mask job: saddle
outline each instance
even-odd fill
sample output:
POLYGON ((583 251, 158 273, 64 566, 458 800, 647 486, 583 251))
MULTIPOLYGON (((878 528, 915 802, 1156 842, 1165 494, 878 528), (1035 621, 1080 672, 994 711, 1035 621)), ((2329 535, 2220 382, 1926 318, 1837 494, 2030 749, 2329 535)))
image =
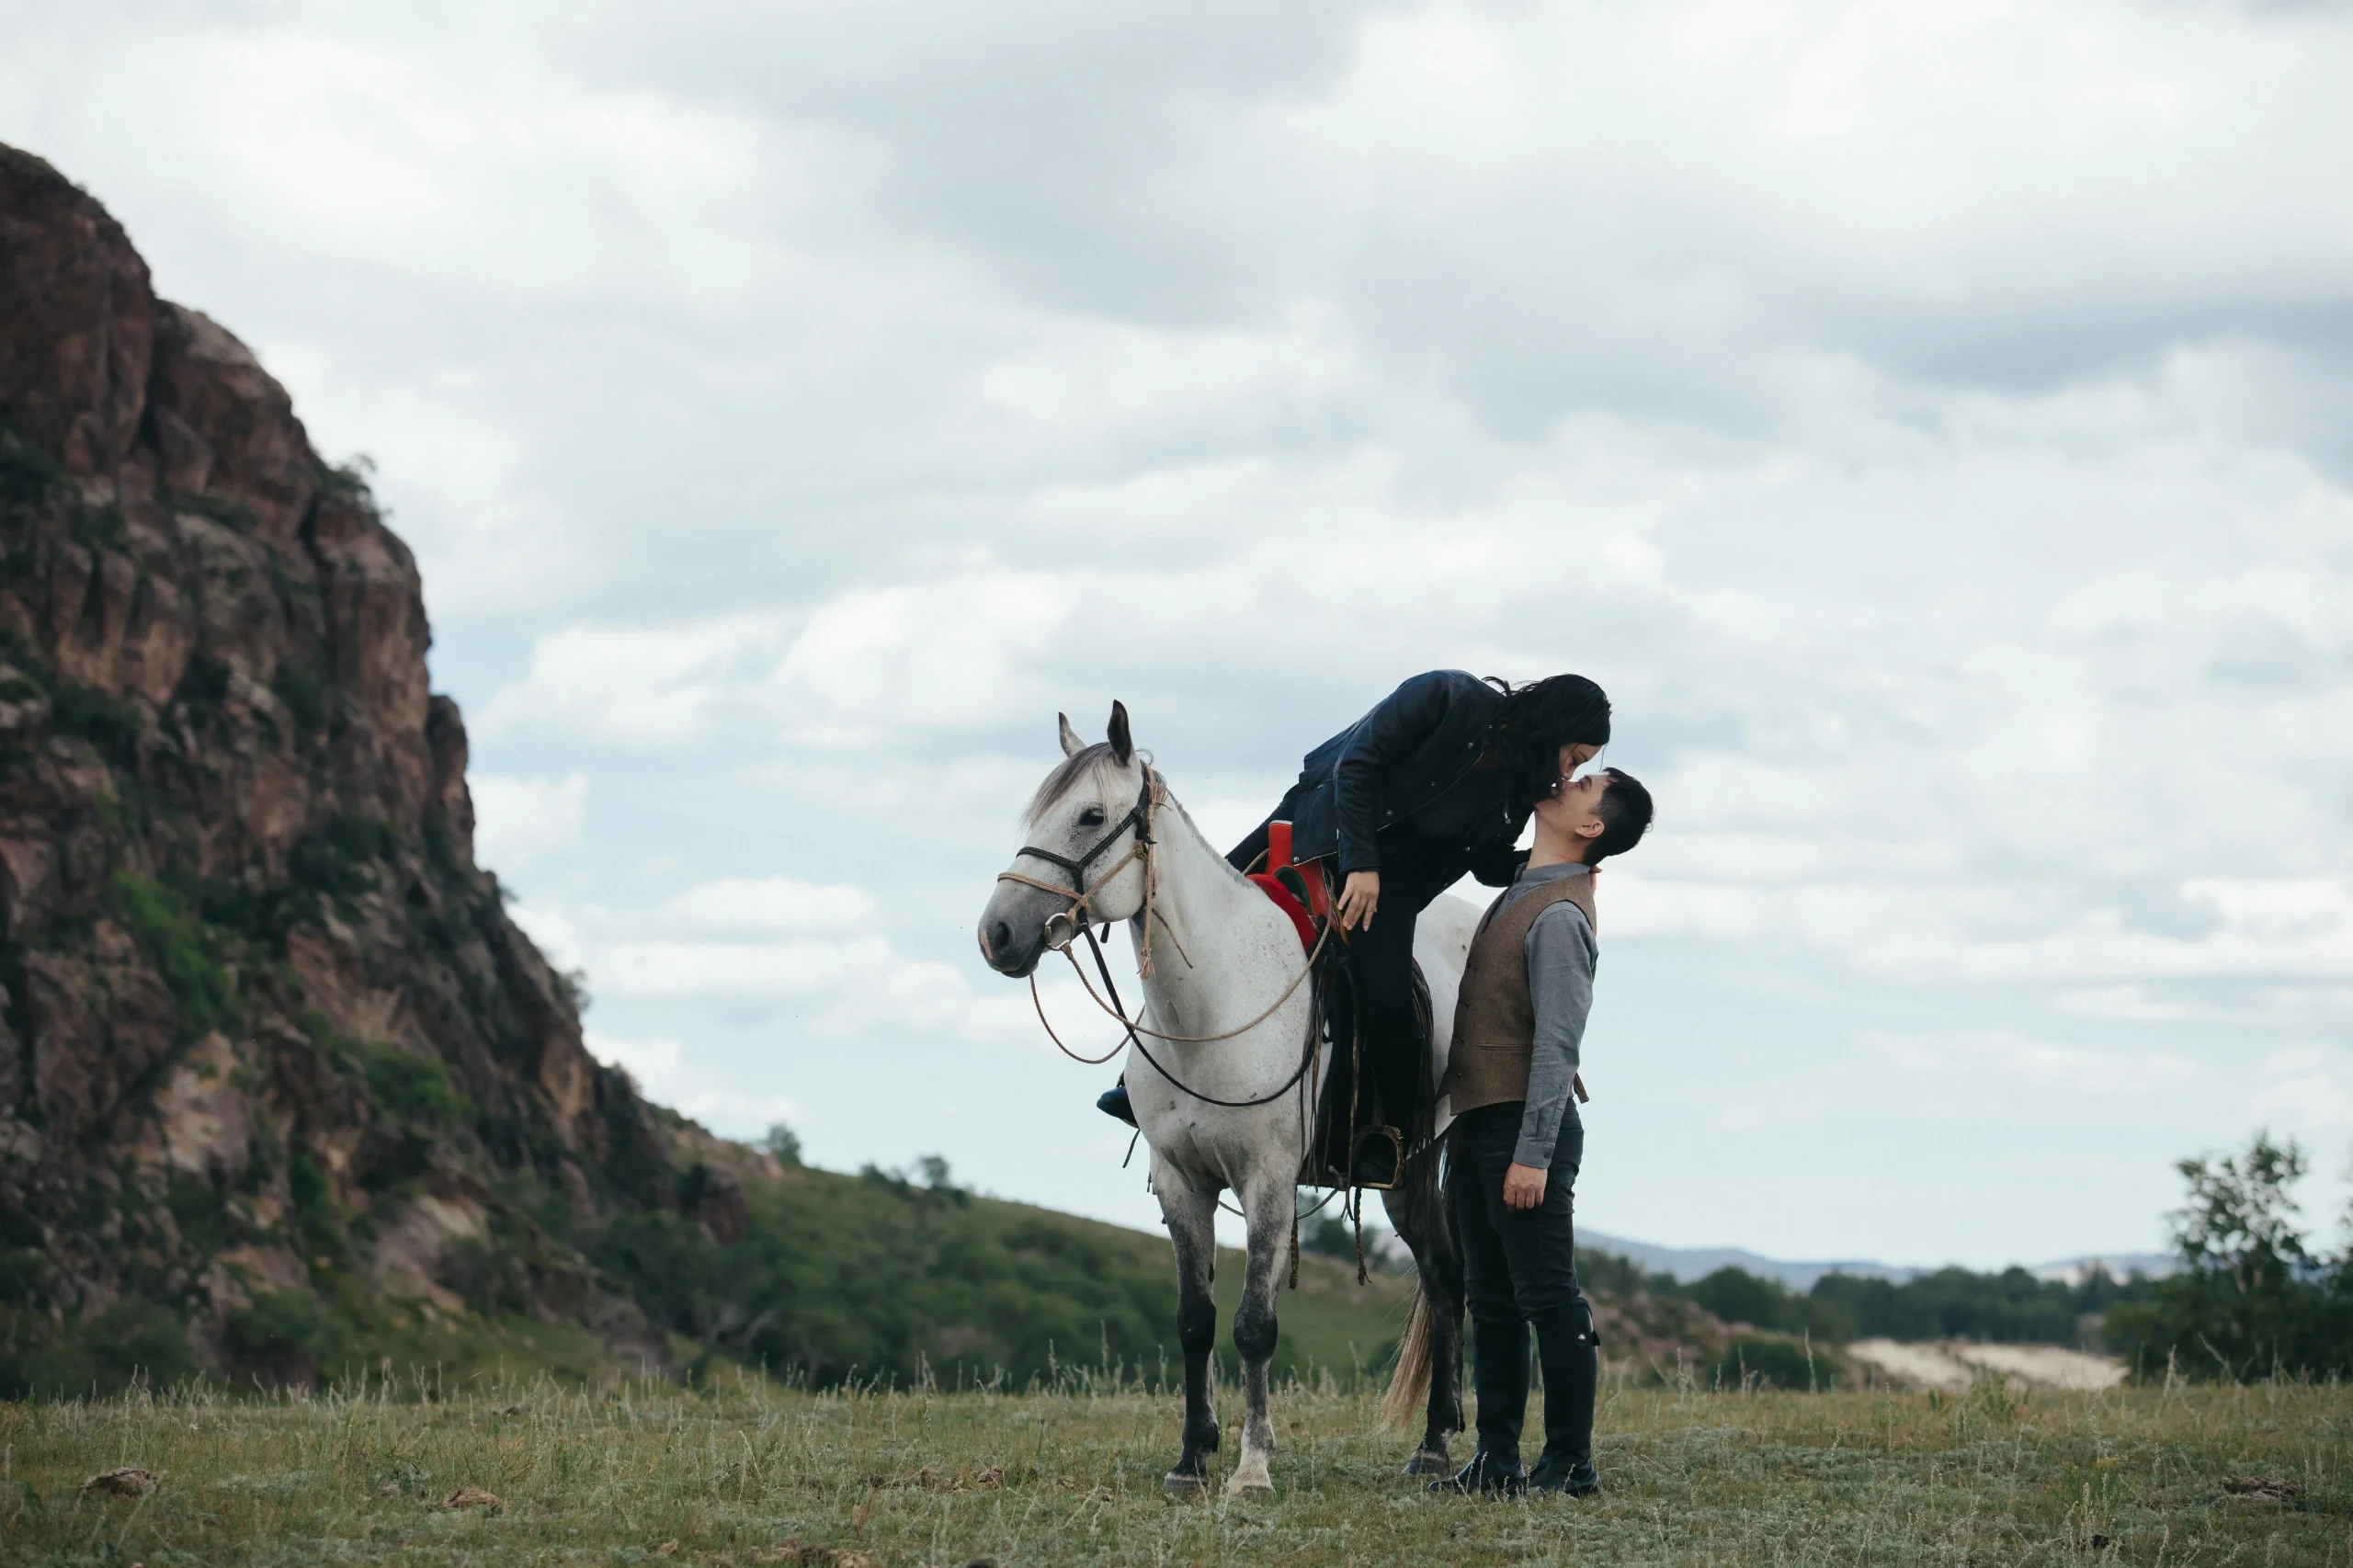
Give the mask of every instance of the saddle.
POLYGON ((1358 1155, 1367 1142, 1384 1140, 1394 1145, 1392 1167, 1401 1181, 1407 1156, 1434 1119, 1436 1094, 1427 1085, 1434 1014, 1428 985, 1417 960, 1412 966, 1412 989, 1419 1029, 1420 1062, 1414 1082, 1424 1086, 1415 1105, 1392 1108, 1379 1103, 1376 1074, 1356 1056, 1346 933, 1332 928, 1334 904, 1331 858, 1323 857, 1302 865, 1292 862, 1292 824, 1276 821, 1267 824, 1268 844, 1262 869, 1245 874, 1293 924, 1304 951, 1313 959, 1317 971, 1313 983, 1322 1049, 1331 1052, 1314 1131, 1299 1176, 1302 1185, 1329 1187, 1351 1186, 1358 1155))

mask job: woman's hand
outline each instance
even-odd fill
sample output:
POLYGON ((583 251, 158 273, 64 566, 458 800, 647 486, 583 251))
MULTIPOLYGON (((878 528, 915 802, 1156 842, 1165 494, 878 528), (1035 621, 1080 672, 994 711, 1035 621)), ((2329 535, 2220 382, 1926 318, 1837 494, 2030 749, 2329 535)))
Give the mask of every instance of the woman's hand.
POLYGON ((1541 1205, 1547 1187, 1547 1171, 1515 1162, 1507 1167, 1503 1186, 1503 1198, 1507 1207, 1514 1210, 1530 1210, 1541 1205))
POLYGON ((1343 930, 1370 927, 1379 901, 1380 879, 1377 871, 1356 871, 1347 877, 1336 909, 1343 930))

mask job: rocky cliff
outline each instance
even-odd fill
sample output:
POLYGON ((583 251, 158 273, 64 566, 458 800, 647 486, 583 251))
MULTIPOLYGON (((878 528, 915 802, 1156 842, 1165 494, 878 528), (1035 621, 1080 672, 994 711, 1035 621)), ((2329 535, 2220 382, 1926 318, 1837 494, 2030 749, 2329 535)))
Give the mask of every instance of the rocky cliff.
POLYGON ((0 147, 0 1385, 101 1374, 126 1365, 301 1379, 330 1350, 367 1351, 369 1333, 478 1309, 581 1323, 654 1354, 642 1317, 602 1285, 575 1242, 601 1215, 683 1207, 724 1232, 740 1208, 739 1154, 643 1101, 583 1050, 575 993, 505 915, 495 878, 474 865, 465 731, 456 704, 428 689, 428 631, 414 556, 381 518, 362 474, 321 460, 283 390, 230 332, 198 312, 155 298, 145 265, 106 210, 38 158, 0 147))

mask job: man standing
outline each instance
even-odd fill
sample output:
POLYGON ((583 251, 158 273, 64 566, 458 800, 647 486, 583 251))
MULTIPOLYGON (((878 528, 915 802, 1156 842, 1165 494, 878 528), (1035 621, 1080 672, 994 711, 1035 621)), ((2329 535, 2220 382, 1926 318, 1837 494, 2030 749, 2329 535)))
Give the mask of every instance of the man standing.
POLYGON ((1559 786, 1534 808, 1535 843, 1525 869, 1488 910, 1472 947, 1461 988, 1446 1086, 1457 1119, 1451 1131, 1449 1189, 1463 1258, 1473 1344, 1477 1449, 1465 1469, 1432 1489, 1508 1494, 1530 1488, 1586 1496, 1600 1489, 1591 1456, 1598 1339, 1574 1270, 1572 1189, 1583 1155, 1583 1129, 1572 1097, 1597 955, 1592 888, 1594 867, 1636 844, 1652 822, 1652 798, 1637 780, 1610 767, 1559 786), (1532 1325, 1545 1379, 1545 1450, 1532 1476, 1521 1468, 1520 1437, 1529 1384, 1529 1332, 1532 1325))

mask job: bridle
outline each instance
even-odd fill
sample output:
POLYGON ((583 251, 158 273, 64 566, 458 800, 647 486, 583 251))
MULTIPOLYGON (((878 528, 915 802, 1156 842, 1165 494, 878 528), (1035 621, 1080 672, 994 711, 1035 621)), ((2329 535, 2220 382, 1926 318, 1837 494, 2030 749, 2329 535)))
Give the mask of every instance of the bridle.
MULTIPOLYGON (((1142 778, 1135 803, 1092 847, 1074 858, 1040 846, 1025 845, 1016 852, 1016 858, 1028 855, 1062 868, 1069 875, 1072 902, 1067 909, 1047 919, 1044 929, 1047 948, 1066 953, 1072 941, 1083 935, 1093 940, 1090 926, 1092 900, 1107 882, 1140 857, 1144 861, 1146 888, 1142 915, 1145 924, 1140 973, 1146 979, 1152 975, 1151 930, 1154 919, 1154 881, 1153 815, 1165 798, 1165 787, 1149 765, 1142 765, 1142 778), (1132 827, 1136 840, 1128 852, 1089 884, 1086 869, 1132 827), (1056 940, 1057 922, 1066 928, 1056 940)), ((1066 889, 1006 870, 996 880, 1010 881, 1060 896, 1066 889)))

